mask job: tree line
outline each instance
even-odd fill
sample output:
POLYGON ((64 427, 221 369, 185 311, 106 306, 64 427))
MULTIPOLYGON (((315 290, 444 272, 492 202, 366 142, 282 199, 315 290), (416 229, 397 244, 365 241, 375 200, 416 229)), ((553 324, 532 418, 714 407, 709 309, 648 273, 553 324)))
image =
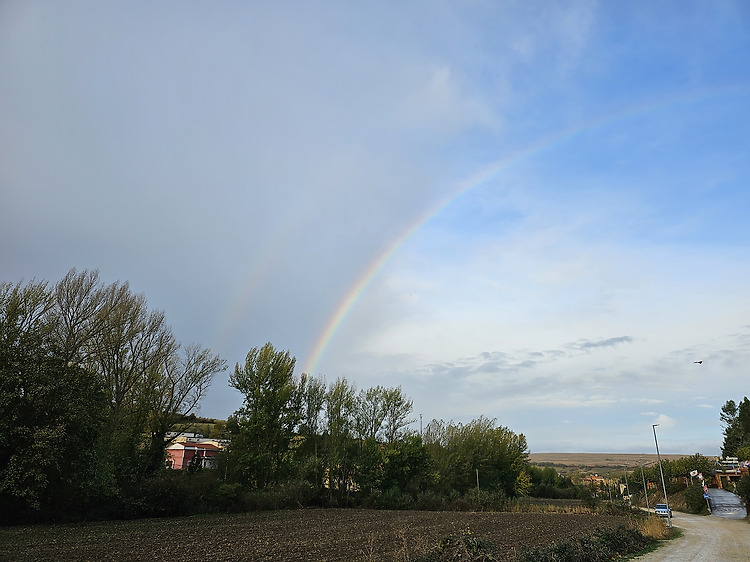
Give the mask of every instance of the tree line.
POLYGON ((527 445, 524 437, 483 417, 466 424, 433 420, 422 433, 411 430, 413 405, 399 387, 389 388, 378 386, 357 391, 356 386, 343 377, 328 384, 323 378, 306 375, 294 376, 295 360, 288 351, 279 351, 269 344, 251 349, 243 366, 237 363, 229 384, 244 394, 243 406, 229 419, 230 444, 218 460, 218 473, 238 491, 286 490, 301 505, 362 505, 372 507, 440 507, 455 499, 479 492, 498 501, 527 493, 531 485, 527 472, 527 445))
POLYGON ((72 270, 59 282, 0 283, 0 502, 4 507, 2 517, 23 520, 45 519, 125 509, 139 483, 163 468, 167 433, 179 426, 182 418, 196 409, 215 374, 226 369, 226 361, 195 344, 183 346, 176 339, 162 312, 149 310, 144 295, 133 293, 127 283, 102 284, 98 272, 72 270))
POLYGON ((534 490, 525 437, 484 417, 465 424, 432 420, 422 433, 411 430, 413 405, 399 387, 358 389, 344 377, 328 383, 322 377, 294 376, 295 360, 288 351, 276 350, 270 343, 250 350, 243 364, 237 364, 228 382, 244 396, 242 407, 228 419, 224 436, 229 444, 216 460, 215 469, 167 470, 165 460, 172 433, 185 430, 215 375, 228 367, 225 360, 196 344, 184 345, 177 341, 162 312, 149 309, 144 295, 134 293, 126 283, 103 284, 97 271, 71 269, 59 282, 0 283, 0 498, 2 522, 164 515, 296 505, 349 505, 440 508, 461 501, 496 503, 534 490))

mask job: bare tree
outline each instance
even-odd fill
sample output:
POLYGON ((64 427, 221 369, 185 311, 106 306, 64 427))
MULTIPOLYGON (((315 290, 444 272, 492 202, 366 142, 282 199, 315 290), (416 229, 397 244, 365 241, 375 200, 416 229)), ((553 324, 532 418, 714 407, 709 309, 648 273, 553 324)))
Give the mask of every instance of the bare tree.
POLYGON ((215 374, 227 368, 226 361, 194 343, 184 348, 182 354, 173 353, 166 360, 160 369, 148 372, 144 396, 147 400, 145 405, 149 411, 148 427, 150 435, 150 462, 155 469, 161 463, 164 447, 172 440, 167 438, 167 434, 171 431, 184 429, 179 426, 184 417, 194 412, 205 395, 215 374))

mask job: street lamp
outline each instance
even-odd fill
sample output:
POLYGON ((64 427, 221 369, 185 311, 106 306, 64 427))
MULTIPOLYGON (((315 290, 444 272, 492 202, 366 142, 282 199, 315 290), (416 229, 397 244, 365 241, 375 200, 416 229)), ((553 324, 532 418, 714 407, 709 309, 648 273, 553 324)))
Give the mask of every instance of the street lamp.
POLYGON ((671 511, 669 507, 666 488, 660 455, 659 451, 658 444, 655 427, 660 424, 653 424, 652 429, 654 434, 657 456, 659 464, 660 471, 664 494, 665 502, 667 510, 668 520, 668 525, 671 529, 672 525, 671 516, 671 511))

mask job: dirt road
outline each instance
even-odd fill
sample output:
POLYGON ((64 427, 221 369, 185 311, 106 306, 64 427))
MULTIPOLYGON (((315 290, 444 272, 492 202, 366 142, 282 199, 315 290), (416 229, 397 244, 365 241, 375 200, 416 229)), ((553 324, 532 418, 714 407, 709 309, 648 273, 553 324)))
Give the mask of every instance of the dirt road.
POLYGON ((750 554, 750 524, 746 520, 721 517, 717 515, 705 516, 692 515, 676 512, 673 518, 673 525, 682 530, 683 534, 680 538, 673 540, 649 554, 636 558, 640 562, 670 561, 674 562, 697 561, 747 561, 750 554))

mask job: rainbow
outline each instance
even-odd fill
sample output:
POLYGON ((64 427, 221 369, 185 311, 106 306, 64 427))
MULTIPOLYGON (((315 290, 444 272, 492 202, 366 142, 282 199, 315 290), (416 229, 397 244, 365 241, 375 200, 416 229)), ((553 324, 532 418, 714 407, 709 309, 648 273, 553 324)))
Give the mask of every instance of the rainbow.
POLYGON ((509 164, 538 149, 528 149, 492 163, 459 184, 458 189, 422 214, 364 269, 345 296, 339 303, 316 342, 308 359, 303 368, 303 372, 313 374, 326 348, 335 335, 339 327, 356 302, 377 274, 412 235, 422 228, 425 224, 453 202, 462 194, 492 178, 509 164))
MULTIPOLYGON (((590 131, 611 123, 624 120, 673 105, 691 103, 720 95, 750 92, 750 84, 733 84, 721 87, 701 89, 664 96, 599 116, 544 137, 485 165, 477 171, 458 183, 447 196, 421 214, 364 269, 338 304, 316 340, 303 367, 303 372, 313 374, 330 343, 334 338, 339 327, 362 294, 391 257, 423 226, 464 194, 492 179, 509 166, 565 142, 582 133, 590 131)), ((221 333, 226 334, 236 322, 273 255, 271 249, 275 244, 269 244, 266 252, 251 271, 249 277, 237 299, 233 303, 231 320, 221 333)))

